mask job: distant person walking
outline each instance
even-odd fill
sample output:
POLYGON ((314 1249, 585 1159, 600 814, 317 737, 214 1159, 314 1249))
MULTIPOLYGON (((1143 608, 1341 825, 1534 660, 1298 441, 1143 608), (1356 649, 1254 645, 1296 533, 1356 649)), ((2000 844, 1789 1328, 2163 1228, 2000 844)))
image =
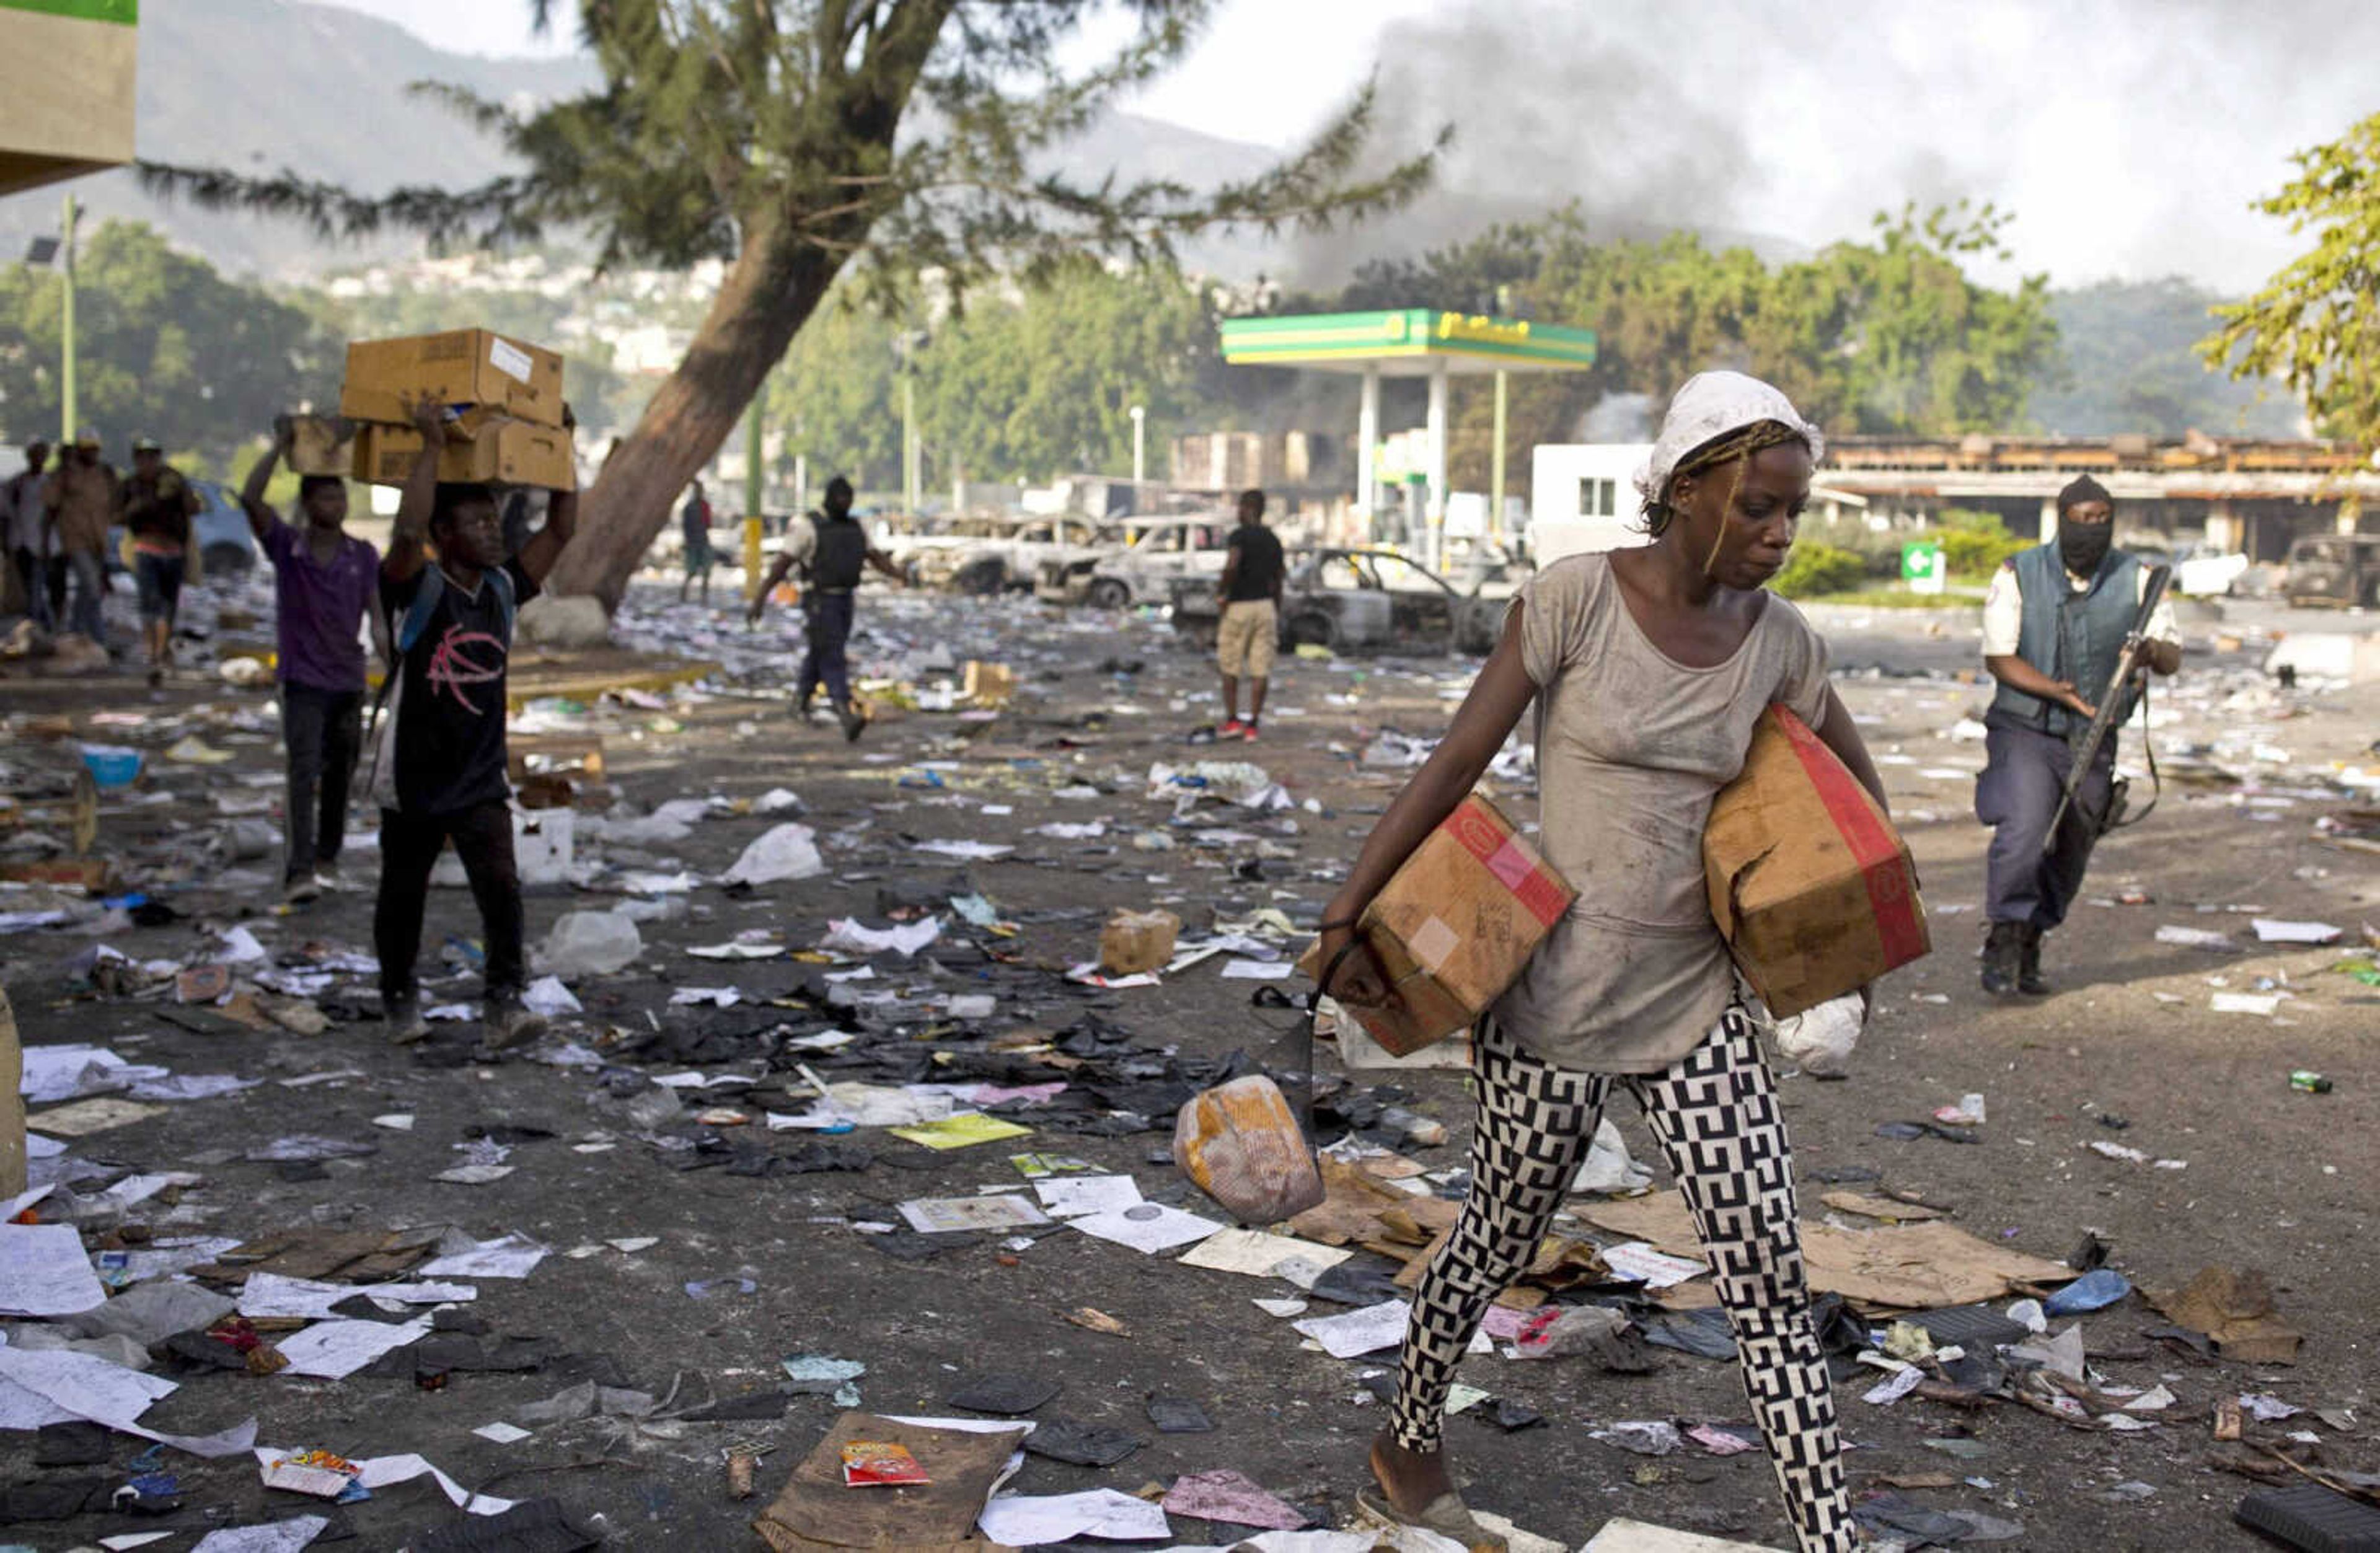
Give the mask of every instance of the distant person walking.
POLYGON ((700 601, 707 608, 710 577, 715 560, 709 535, 714 516, 699 479, 691 484, 690 493, 679 515, 683 539, 685 576, 681 584, 679 601, 686 601, 689 586, 700 576, 700 601))
POLYGON ((55 530, 48 521, 43 496, 49 446, 38 438, 24 446, 26 467, 0 486, 0 523, 4 523, 11 564, 26 597, 27 614, 42 630, 54 630, 65 603, 67 567, 55 530))
POLYGON ((1217 649, 1226 718, 1217 730, 1219 738, 1257 742, 1276 648, 1279 607, 1285 578, 1285 561, 1280 539, 1264 524, 1267 499, 1260 490, 1243 491, 1237 501, 1238 525, 1227 540, 1228 555, 1217 588, 1220 613, 1217 649), (1250 680, 1250 711, 1244 722, 1239 715, 1239 682, 1244 675, 1250 680))
MULTIPOLYGON (((2040 955, 2046 934, 2059 926, 2080 889, 2097 835, 2113 819, 2116 736, 2104 740, 2052 844, 2048 831, 2076 755, 2070 742, 2086 733, 2104 699, 2119 697, 2119 721, 2130 716, 2143 686, 2110 683, 2145 595, 2148 569, 2137 557, 2112 546, 2114 500, 2097 481, 2085 474, 2059 491, 2056 538, 2005 562, 1994 578, 1984 606, 1982 655, 1998 687, 1986 715, 1986 763, 1975 788, 1975 815, 1995 830, 1986 858, 1987 935, 1980 976, 1983 990, 1996 997, 2048 994, 2040 955)), ((2147 666, 2162 676, 2178 672, 2183 652, 2171 605, 2162 601, 2146 623, 2147 666)))
POLYGON ((284 899, 300 904, 336 886, 351 782, 358 758, 368 672, 361 631, 377 588, 380 558, 375 546, 343 530, 348 502, 345 481, 334 476, 304 476, 298 488, 298 525, 283 521, 264 500, 264 491, 293 443, 293 429, 285 419, 276 423, 274 445, 251 468, 239 496, 253 533, 275 571, 277 666, 286 759, 284 899))
POLYGON ((382 807, 382 871, 373 928, 389 1038, 404 1045, 425 1036, 415 976, 431 874, 442 851, 451 841, 472 889, 485 937, 483 1026, 489 1045, 503 1047, 535 1038, 546 1022, 525 1006, 525 913, 515 855, 505 731, 508 657, 517 607, 534 597, 576 528, 577 492, 553 491, 545 525, 510 559, 504 555, 498 505, 488 485, 440 482, 436 467, 448 435, 443 406, 427 400, 413 408, 424 445, 405 482, 390 547, 380 571, 379 600, 395 649, 385 730, 377 730, 370 794, 382 807))
POLYGON ((892 559, 869 544, 864 528, 852 514, 854 489, 845 478, 836 475, 826 487, 823 511, 790 527, 777 558, 749 604, 747 619, 759 621, 771 593, 797 566, 803 569, 808 642, 795 699, 795 715, 805 723, 810 719, 813 697, 822 683, 847 740, 856 742, 868 722, 852 701, 848 684, 847 642, 855 619, 854 595, 866 567, 872 566, 896 584, 905 581, 892 559))
POLYGON ((177 619, 179 597, 188 574, 192 518, 200 509, 199 499, 180 472, 164 461, 162 448, 155 441, 143 437, 133 443, 133 474, 119 486, 118 511, 131 540, 135 575, 152 686, 159 686, 172 663, 172 635, 177 619))
POLYGON ((72 451, 64 454, 44 485, 44 503, 56 543, 73 582, 73 602, 68 623, 70 629, 104 648, 105 644, 103 601, 107 589, 104 557, 109 526, 116 513, 118 479, 114 469, 101 459, 101 440, 97 432, 87 428, 78 434, 72 451))

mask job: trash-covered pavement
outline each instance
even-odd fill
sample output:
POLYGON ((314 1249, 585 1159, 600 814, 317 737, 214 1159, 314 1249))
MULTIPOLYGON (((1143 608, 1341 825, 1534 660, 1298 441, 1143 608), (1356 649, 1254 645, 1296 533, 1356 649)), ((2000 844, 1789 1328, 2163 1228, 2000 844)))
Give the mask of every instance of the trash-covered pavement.
MULTIPOLYGON (((211 668, 154 698, 128 679, 6 682, 0 965, 24 1043, 31 1187, 0 1219, 0 1525, 28 1547, 541 1548, 992 1545, 1369 1549, 1351 1518, 1414 1277, 1460 1201, 1469 1122, 1449 1048, 1388 1070, 1355 1031, 1320 1047, 1325 1201, 1275 1233, 1236 1226, 1172 1167, 1172 1114, 1198 1088, 1259 1065, 1296 1073, 1293 959, 1366 830, 1441 729, 1471 661, 1283 656, 1259 743, 1214 745, 1209 667, 1156 618, 869 592, 853 657, 876 721, 856 746, 786 711, 799 629, 638 597, 609 656, 516 671, 514 743, 540 1042, 499 1055, 479 1046, 476 916, 458 876, 431 896, 427 1042, 390 1046, 372 994, 370 830, 350 834, 343 889, 290 914, 275 909, 280 755, 272 698, 211 668), (676 686, 644 669, 679 659, 718 667, 676 686)), ((2232 1515, 2251 1496, 2313 1491, 2329 1511, 2380 1486, 2371 1173, 2380 1030, 2380 764, 2366 692, 2262 672, 2268 641, 2238 622, 2190 622, 2191 658, 2153 710, 2167 794, 2154 819, 2105 843, 2073 920, 2049 941, 2054 998, 1996 1007, 1974 988, 1983 832, 1968 808, 1981 753, 1970 627, 1818 616, 1922 870, 1937 952, 1888 980, 1841 1083, 1784 1070, 1811 1266, 1872 1547, 2252 1547, 2232 1515)), ((1690 1230, 1641 1121, 1621 1108, 1565 1216, 1461 1372, 1448 1440, 1472 1504, 1518 1526, 1514 1547, 1577 1547, 1620 1518, 1774 1547, 1788 1540, 1690 1230)), ((1536 818, 1519 746, 1489 783, 1509 813, 1536 818)), ((236 661, 250 635, 210 618, 212 660, 236 661)))

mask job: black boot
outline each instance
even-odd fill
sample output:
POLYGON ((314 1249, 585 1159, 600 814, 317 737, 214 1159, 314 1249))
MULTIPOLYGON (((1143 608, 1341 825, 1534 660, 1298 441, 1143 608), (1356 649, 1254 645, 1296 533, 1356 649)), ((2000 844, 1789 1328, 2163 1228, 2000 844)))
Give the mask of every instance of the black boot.
POLYGON ((2044 930, 2030 924, 2021 925, 2018 956, 2017 985, 2022 994, 2037 997, 2049 995, 2053 989, 2044 977, 2041 969, 2041 949, 2045 935, 2044 930))
POLYGON ((1981 986, 1986 993, 1995 997, 2007 997, 2017 991, 2022 938, 2024 925, 2015 922, 1992 921, 1985 947, 1981 971, 1981 986))
POLYGON ((846 703, 836 710, 843 732, 847 742, 855 743, 858 740, 868 725, 868 719, 856 708, 846 703))

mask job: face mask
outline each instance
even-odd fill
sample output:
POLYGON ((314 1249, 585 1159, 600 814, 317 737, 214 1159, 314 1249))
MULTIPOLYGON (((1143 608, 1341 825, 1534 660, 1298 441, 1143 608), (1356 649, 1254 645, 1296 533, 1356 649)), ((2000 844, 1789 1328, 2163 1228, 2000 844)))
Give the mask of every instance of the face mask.
POLYGON ((2082 576, 2094 576, 2111 548, 2112 524, 2063 525, 2058 530, 2058 540, 2063 563, 2070 573, 2082 576))

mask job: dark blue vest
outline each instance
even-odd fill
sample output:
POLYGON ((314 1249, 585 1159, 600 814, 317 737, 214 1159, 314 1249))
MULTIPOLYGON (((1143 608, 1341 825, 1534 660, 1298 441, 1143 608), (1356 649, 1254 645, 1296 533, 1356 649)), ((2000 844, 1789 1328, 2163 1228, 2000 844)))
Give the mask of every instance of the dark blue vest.
MULTIPOLYGON (((2122 645, 2138 613, 2140 564, 2137 557, 2111 548, 2086 590, 2072 591, 2058 547, 2054 540, 2019 553, 2012 561, 2023 610, 2017 654, 2049 678, 2071 683, 2082 698, 2098 707, 2114 675, 2122 645)), ((2088 724, 2075 711, 2002 684, 1990 708, 2003 719, 2060 736, 2070 736, 2088 724)), ((2119 722, 2130 715, 2138 694, 2128 686, 2119 706, 2119 722)))

